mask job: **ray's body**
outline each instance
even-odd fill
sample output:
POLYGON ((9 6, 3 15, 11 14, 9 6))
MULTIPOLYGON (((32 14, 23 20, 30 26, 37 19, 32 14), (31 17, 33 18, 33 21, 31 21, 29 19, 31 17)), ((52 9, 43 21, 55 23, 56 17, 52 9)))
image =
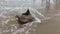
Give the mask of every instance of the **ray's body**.
POLYGON ((16 17, 17 19, 18 17, 17 22, 20 24, 25 24, 29 22, 31 22, 35 19, 34 18, 31 14, 29 10, 29 8, 25 13, 21 13, 23 14, 19 17, 17 14, 16 17))

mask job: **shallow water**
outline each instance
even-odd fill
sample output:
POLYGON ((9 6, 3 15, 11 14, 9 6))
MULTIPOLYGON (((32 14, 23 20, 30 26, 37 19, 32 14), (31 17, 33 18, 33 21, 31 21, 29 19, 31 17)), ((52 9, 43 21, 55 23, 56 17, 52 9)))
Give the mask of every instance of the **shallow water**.
POLYGON ((19 33, 19 34, 25 33, 25 34, 31 33, 29 32, 31 30, 31 31, 34 31, 35 30, 33 27, 36 27, 38 23, 41 23, 41 20, 39 18, 35 17, 35 14, 37 14, 36 12, 35 14, 32 13, 33 10, 31 10, 32 8, 29 9, 31 10, 30 12, 31 12, 32 16, 34 16, 35 20, 32 22, 31 23, 27 23, 28 24, 20 25, 17 22, 15 17, 16 15, 20 15, 26 11, 27 8, 24 9, 22 9, 23 7, 22 8, 18 8, 18 9, 16 8, 16 9, 15 8, 12 10, 12 8, 10 8, 11 10, 8 10, 7 9, 3 12, 0 15, 0 24, 2 25, 0 27, 1 30, 0 31, 1 34, 16 34, 19 33), (5 12, 5 11, 7 11, 5 12), (21 11, 22 10, 22 11, 21 11))
POLYGON ((1 3, 1 5, 0 4, 1 8, 0 8, 0 34, 60 34, 60 5, 59 2, 55 5, 56 2, 54 3, 52 0, 50 5, 48 6, 45 5, 45 0, 44 3, 42 4, 40 2, 38 2, 39 0, 38 1, 32 2, 32 0, 31 1, 21 1, 21 4, 20 4, 20 1, 16 1, 14 0, 12 1, 12 0, 11 1, 8 1, 8 0, 0 0, 0 1, 2 1, 2 2, 0 2, 1 3), (23 26, 20 25, 17 22, 15 17, 15 15, 20 15, 24 12, 29 8, 30 11, 33 17, 34 16, 35 17, 35 20, 33 22, 25 24, 23 26), (33 3, 35 3, 33 4, 33 3), (15 4, 13 5, 13 4, 15 4), (23 4, 21 5, 21 4, 23 4), (40 4, 39 3, 40 3, 40 4), (18 4, 18 5, 17 4, 18 4))

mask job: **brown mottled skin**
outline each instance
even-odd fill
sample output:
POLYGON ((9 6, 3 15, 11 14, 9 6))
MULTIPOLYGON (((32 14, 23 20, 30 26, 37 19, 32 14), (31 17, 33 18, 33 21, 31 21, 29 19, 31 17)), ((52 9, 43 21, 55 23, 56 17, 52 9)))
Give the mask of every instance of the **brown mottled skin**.
POLYGON ((31 22, 35 19, 34 18, 30 13, 29 8, 26 13, 21 13, 23 14, 19 17, 20 16, 16 15, 16 18, 18 18, 17 22, 20 24, 25 24, 29 22, 31 22))

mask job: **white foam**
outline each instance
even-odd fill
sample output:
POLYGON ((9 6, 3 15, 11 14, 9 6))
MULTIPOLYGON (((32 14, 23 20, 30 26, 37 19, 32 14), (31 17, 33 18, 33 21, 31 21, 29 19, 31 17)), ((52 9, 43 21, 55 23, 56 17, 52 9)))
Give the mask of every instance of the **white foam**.
POLYGON ((19 33, 26 31, 24 29, 26 28, 21 28, 19 29, 14 31, 12 34, 17 34, 15 33, 21 32, 19 33))
POLYGON ((33 22, 25 24, 23 24, 30 27, 34 24, 32 23, 37 23, 35 24, 40 23, 41 23, 41 20, 37 18, 35 18, 35 20, 33 22))
POLYGON ((9 32, 9 30, 5 30, 2 32, 9 32))
POLYGON ((2 21, 2 26, 3 26, 9 22, 10 20, 9 19, 5 21, 2 21))
POLYGON ((5 22, 6 25, 10 20, 8 18, 5 22))
MULTIPOLYGON (((14 26, 16 30, 17 28, 16 24, 14 24, 9 26, 14 26)), ((17 25, 18 25, 18 24, 17 23, 17 25)))
POLYGON ((34 11, 39 15, 45 18, 45 16, 35 9, 34 9, 30 7, 28 8, 34 11))
POLYGON ((25 33, 25 34, 29 34, 30 33, 28 29, 25 33))

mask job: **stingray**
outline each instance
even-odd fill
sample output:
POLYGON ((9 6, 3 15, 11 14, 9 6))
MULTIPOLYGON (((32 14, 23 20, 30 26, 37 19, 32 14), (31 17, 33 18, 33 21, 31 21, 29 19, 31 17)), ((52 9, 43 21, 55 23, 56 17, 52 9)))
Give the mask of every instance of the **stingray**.
POLYGON ((33 21, 34 19, 34 18, 30 12, 29 9, 24 13, 23 12, 21 16, 16 15, 17 20, 18 24, 22 24, 22 25, 33 21))

